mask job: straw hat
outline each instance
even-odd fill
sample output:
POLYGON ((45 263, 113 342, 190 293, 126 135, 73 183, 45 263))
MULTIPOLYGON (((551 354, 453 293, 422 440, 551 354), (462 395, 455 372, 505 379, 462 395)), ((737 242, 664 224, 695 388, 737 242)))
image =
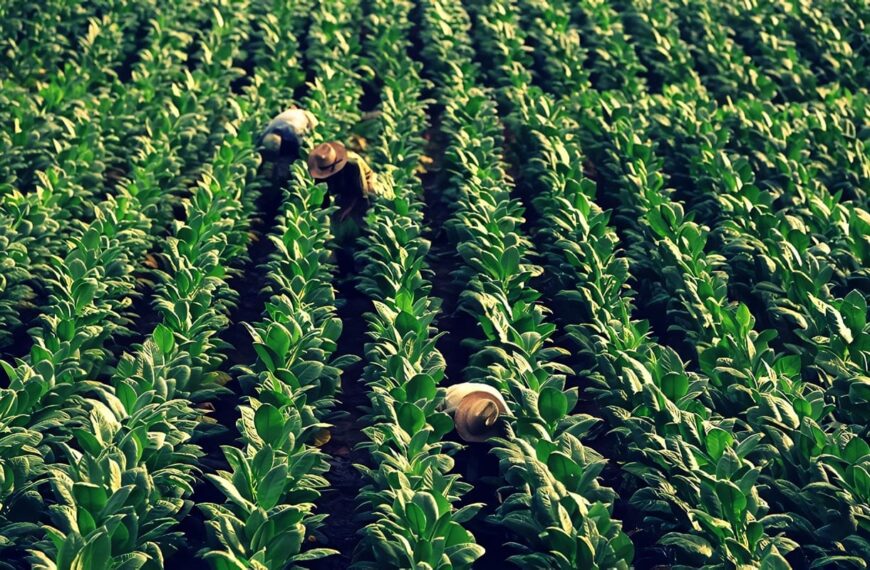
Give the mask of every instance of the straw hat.
POLYGON ((308 157, 308 169, 313 178, 318 179, 324 179, 328 178, 342 170, 347 165, 347 152, 343 144, 338 142, 328 142, 319 145, 311 151, 308 157))
POLYGON ((462 398, 454 412, 454 423, 457 432, 463 440, 470 442, 483 442, 499 434, 498 420, 501 414, 507 413, 507 409, 503 399, 487 391, 478 390, 469 393, 462 398))

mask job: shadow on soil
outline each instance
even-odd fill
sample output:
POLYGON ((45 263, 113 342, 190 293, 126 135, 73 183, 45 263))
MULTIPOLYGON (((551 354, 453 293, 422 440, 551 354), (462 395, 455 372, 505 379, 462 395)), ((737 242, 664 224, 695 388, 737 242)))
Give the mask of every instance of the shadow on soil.
POLYGON ((337 290, 341 304, 338 310, 344 328, 337 347, 336 356, 352 354, 358 356, 360 360, 343 371, 341 378, 341 393, 331 422, 333 426, 330 440, 321 450, 329 456, 330 469, 326 476, 329 483, 318 503, 317 513, 328 515, 324 524, 315 534, 317 546, 335 549, 340 553, 311 563, 310 568, 324 570, 341 570, 350 567, 352 554, 360 538, 358 532, 360 525, 356 518, 357 496, 364 483, 363 477, 353 465, 367 463, 367 454, 355 449, 356 445, 365 439, 361 418, 368 403, 367 388, 363 380, 364 361, 362 360, 366 329, 365 313, 374 310, 371 301, 357 290, 351 249, 343 249, 336 252, 339 269, 337 290))
MULTIPOLYGON (((255 203, 258 214, 251 222, 252 241, 249 247, 249 258, 229 283, 238 296, 237 306, 228 315, 229 325, 218 337, 232 347, 219 370, 232 378, 225 386, 229 391, 208 403, 215 424, 204 424, 204 429, 196 434, 194 441, 201 446, 205 455, 200 461, 203 475, 229 469, 220 447, 226 445, 238 445, 236 423, 240 417, 238 408, 243 398, 242 389, 233 368, 239 364, 250 365, 256 358, 251 339, 243 323, 253 323, 261 319, 269 296, 264 290, 268 273, 263 267, 274 247, 267 236, 274 230, 281 205, 282 190, 280 184, 272 184, 263 188, 255 203)), ((182 550, 167 558, 165 567, 192 570, 209 568, 207 563, 197 556, 206 543, 205 518, 199 508, 193 508, 188 516, 183 519, 178 529, 183 533, 185 545, 182 550)), ((223 503, 226 497, 201 475, 190 499, 195 505, 206 503, 223 503)))

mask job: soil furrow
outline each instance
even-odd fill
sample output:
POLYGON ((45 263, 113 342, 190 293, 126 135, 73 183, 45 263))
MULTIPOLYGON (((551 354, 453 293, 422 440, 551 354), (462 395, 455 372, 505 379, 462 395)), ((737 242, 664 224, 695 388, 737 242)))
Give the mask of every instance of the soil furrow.
POLYGON ((364 483, 362 476, 353 465, 364 462, 366 454, 356 449, 356 445, 364 439, 363 429, 365 424, 362 417, 367 404, 366 387, 362 378, 364 366, 363 351, 366 330, 365 313, 374 310, 371 301, 356 290, 351 247, 346 247, 336 252, 339 269, 337 291, 340 304, 338 314, 343 324, 343 330, 338 342, 336 357, 351 355, 359 357, 358 361, 344 370, 341 376, 341 392, 330 422, 333 426, 330 440, 321 450, 329 456, 330 469, 325 476, 329 483, 318 503, 317 513, 327 515, 325 522, 317 532, 326 547, 338 550, 340 554, 313 562, 311 568, 327 570, 339 570, 347 568, 350 564, 352 553, 359 539, 357 532, 359 527, 355 519, 357 493, 364 483))

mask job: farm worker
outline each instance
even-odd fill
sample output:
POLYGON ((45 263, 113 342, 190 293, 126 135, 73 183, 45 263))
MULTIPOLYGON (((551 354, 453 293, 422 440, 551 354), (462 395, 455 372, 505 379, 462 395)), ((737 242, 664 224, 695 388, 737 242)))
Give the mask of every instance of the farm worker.
POLYGON ((273 164, 272 180, 276 183, 282 183, 287 177, 289 173, 289 165, 300 157, 301 142, 304 138, 318 123, 316 117, 308 111, 294 106, 281 113, 271 120, 262 134, 259 142, 264 160, 273 164))
POLYGON ((390 191, 378 183, 374 172, 360 155, 348 150, 341 142, 326 142, 313 149, 308 157, 308 167, 311 175, 317 182, 326 181, 328 193, 340 209, 333 224, 333 230, 337 243, 348 244, 361 233, 362 223, 373 196, 378 195, 390 198, 390 191))
POLYGON ((444 411, 453 417, 454 425, 459 436, 466 442, 485 442, 490 438, 502 435, 502 427, 503 417, 508 411, 508 407, 503 397, 497 389, 486 384, 480 383, 465 382, 448 387, 444 404, 444 411))

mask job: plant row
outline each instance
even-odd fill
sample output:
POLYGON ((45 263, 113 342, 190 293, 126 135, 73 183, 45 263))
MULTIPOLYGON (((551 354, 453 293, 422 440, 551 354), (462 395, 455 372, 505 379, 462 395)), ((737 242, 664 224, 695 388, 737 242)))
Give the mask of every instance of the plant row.
POLYGON ((435 324, 441 301, 431 295, 432 285, 426 261, 431 243, 423 237, 422 184, 417 176, 424 150, 428 102, 422 92, 428 87, 420 75, 422 65, 409 57, 412 3, 375 1, 367 23, 366 48, 380 95, 379 132, 369 151, 387 195, 373 204, 356 262, 359 268, 358 290, 372 300, 375 310, 367 315, 369 341, 365 346, 365 366, 361 380, 367 384, 370 406, 364 419, 366 440, 360 446, 369 455, 371 467, 359 466, 368 482, 358 493, 364 535, 354 554, 354 568, 400 567, 470 568, 484 551, 462 525, 479 511, 480 504, 459 505, 470 486, 455 473, 452 454, 458 446, 445 438, 454 427, 451 418, 442 411, 445 359, 436 346, 439 337, 435 324))
MULTIPOLYGON (((678 204, 667 204, 665 200, 667 194, 663 194, 658 190, 663 186, 661 176, 655 172, 655 163, 649 144, 638 140, 637 130, 626 126, 624 133, 619 136, 623 141, 609 157, 609 161, 618 161, 622 166, 618 171, 602 170, 599 180, 615 181, 620 179, 627 182, 624 191, 618 190, 618 185, 599 184, 599 191, 611 193, 617 191, 620 197, 633 204, 648 202, 642 206, 636 206, 631 215, 631 219, 640 219, 642 225, 645 219, 652 228, 667 227, 672 218, 667 215, 667 209, 678 209, 678 204), (655 192, 656 197, 650 200, 644 197, 655 192), (661 214, 655 212, 656 207, 661 208, 661 214), (637 157, 633 159, 625 158, 632 156, 637 157)), ((845 495, 842 500, 835 501, 839 513, 848 517, 855 515, 859 526, 862 516, 861 511, 850 510, 849 502, 856 499, 860 502, 862 493, 859 481, 866 453, 861 450, 866 446, 865 442, 846 431, 834 431, 824 435, 823 440, 828 443, 820 444, 817 449, 808 451, 803 462, 808 468, 813 462, 813 455, 819 453, 828 453, 837 458, 831 460, 833 487, 844 488, 851 495, 845 495), (854 475, 858 475, 858 479, 854 479, 854 475)), ((734 393, 735 384, 731 378, 725 381, 715 375, 728 370, 719 362, 719 368, 705 366, 701 366, 713 382, 708 388, 727 390, 724 395, 712 391, 713 405, 706 404, 712 409, 726 417, 742 417, 745 412, 750 430, 743 434, 755 438, 763 434, 771 439, 777 447, 785 452, 784 445, 799 447, 801 440, 792 431, 784 438, 771 431, 762 419, 766 416, 762 413, 759 417, 758 406, 751 407, 750 398, 741 398, 734 393), (723 402, 729 400, 728 404, 723 402)), ((552 171, 556 172, 573 164, 576 172, 576 165, 582 164, 585 159, 580 153, 572 155, 568 152, 573 144, 575 154, 580 152, 577 146, 576 128, 566 129, 564 126, 560 129, 544 123, 538 131, 529 133, 530 138, 538 140, 545 151, 546 162, 536 164, 538 175, 546 180, 554 178, 552 171)), ((608 249, 595 248, 589 236, 584 234, 582 239, 576 239, 576 246, 559 237, 559 229, 563 231, 573 226, 585 229, 591 225, 575 219, 575 223, 569 222, 569 205, 572 200, 570 196, 568 201, 561 201, 559 206, 551 210, 556 230, 548 227, 546 231, 556 235, 556 239, 551 239, 561 248, 573 247, 562 254, 562 263, 564 267, 578 266, 590 272, 589 261, 583 261, 578 252, 585 250, 590 252, 588 259, 597 261, 597 255, 608 249), (561 211, 565 216, 558 215, 561 211)), ((667 283, 667 279, 675 277, 678 273, 669 271, 669 256, 682 249, 688 254, 694 251, 703 251, 703 233, 704 229, 685 220, 680 228, 686 230, 681 233, 675 232, 667 237, 672 241, 665 251, 668 255, 657 256, 655 249, 650 250, 648 246, 642 252, 638 252, 638 256, 645 255, 649 266, 664 267, 665 272, 659 274, 663 282, 667 283)), ((744 321, 747 326, 751 326, 751 317, 746 307, 738 305, 730 305, 724 295, 724 282, 720 280, 723 285, 718 287, 719 300, 708 318, 694 330, 700 331, 706 326, 708 339, 715 333, 711 330, 721 318, 726 327, 729 321, 724 319, 730 311, 734 311, 731 321, 744 321)), ((598 305, 600 292, 606 290, 617 292, 625 283, 626 271, 627 267, 620 268, 614 261, 607 265, 608 269, 600 274, 599 278, 617 276, 616 286, 604 288, 604 284, 594 290, 596 294, 585 293, 580 295, 573 291, 570 282, 560 298, 565 303, 572 301, 581 307, 586 303, 592 303, 594 307, 598 305)), ((575 104, 607 110, 616 109, 611 116, 600 119, 594 133, 588 133, 583 139, 590 148, 594 148, 596 143, 605 139, 602 132, 606 130, 618 130, 623 117, 620 113, 619 104, 607 99, 589 104, 588 99, 581 100, 569 104, 569 113, 575 104)), ((801 432, 818 428, 806 427, 812 426, 826 414, 826 408, 817 391, 811 390, 803 390, 806 400, 799 401, 792 398, 796 412, 795 418, 809 416, 807 420, 800 419, 801 432)), ((749 384, 742 389, 755 394, 755 403, 760 404, 762 395, 768 398, 767 406, 771 405, 770 400, 783 394, 782 390, 794 390, 799 393, 802 391, 800 381, 795 382, 793 377, 788 384, 776 382, 775 378, 749 384)), ((738 375, 741 371, 752 370, 753 361, 747 356, 739 360, 734 359, 744 350, 734 340, 741 337, 733 333, 721 332, 721 336, 726 338, 731 337, 727 342, 734 344, 719 352, 720 358, 729 357, 729 369, 738 375)), ((691 305, 683 301, 674 301, 674 295, 681 295, 685 298, 688 292, 698 295, 703 299, 709 294, 710 286, 702 286, 703 281, 697 281, 698 285, 685 288, 667 290, 671 302, 669 306, 670 311, 679 310, 676 305, 691 309, 691 305)), ((772 351, 766 351, 750 346, 751 355, 763 360, 770 359, 771 365, 779 371, 786 369, 794 376, 794 367, 801 365, 794 358, 784 359, 775 359, 772 351)), ((527 125, 541 122, 541 118, 548 115, 548 109, 552 109, 552 103, 542 105, 527 105, 528 109, 517 121, 517 125, 527 125)), ((800 517, 809 515, 812 509, 799 509, 789 529, 792 537, 806 539, 802 535, 812 528, 812 523, 800 517)), ((674 269, 692 271, 692 265, 695 265, 696 276, 701 277, 704 273, 714 276, 690 256, 682 254, 678 265, 674 265, 674 269)), ((609 331, 604 320, 589 328, 595 333, 589 336, 586 343, 600 350, 601 344, 597 336, 609 331)), ((648 231, 639 238, 632 232, 628 242, 644 240, 645 244, 654 243, 666 238, 648 231)), ((762 477, 770 477, 775 480, 782 477, 769 463, 762 462, 762 477)), ((825 545, 835 556, 839 549, 836 542, 826 535, 816 543, 825 545)), ((577 185, 575 181, 573 187, 584 187, 586 200, 595 197, 595 186, 590 180, 588 184, 577 185)), ((855 525, 850 532, 848 524, 831 533, 844 532, 837 537, 842 539, 857 531, 855 525)), ((860 531, 845 539, 856 548, 861 549, 860 531)), ((548 206, 554 208, 547 197, 540 197, 533 202, 544 210, 548 206)), ((773 512, 789 512, 789 508, 784 510, 781 501, 770 501, 773 505, 773 512)), ((570 174, 564 178, 556 178, 557 186, 572 186, 569 182, 572 178, 570 174)), ((643 338, 646 333, 644 323, 640 323, 642 335, 628 335, 629 338, 643 338)), ((559 305, 561 314, 583 314, 584 311, 565 311, 563 305, 559 305)), ((726 179, 725 175, 713 176, 708 175, 704 180, 726 179)), ((607 163, 608 159, 598 156, 596 162, 599 166, 607 163)), ((600 388, 600 393, 612 396, 605 385, 600 388)), ((763 494, 765 498, 771 497, 776 498, 776 493, 763 494)), ((609 238, 612 243, 616 244, 616 237, 614 233, 609 238)), ((783 454, 793 460, 797 459, 792 451, 789 455, 783 454)), ((624 326, 615 328, 613 332, 626 330, 624 326)), ((829 476, 826 474, 821 476, 821 480, 827 482, 829 476)), ((785 548, 784 552, 792 548, 786 543, 781 543, 785 548)), ((585 204, 580 211, 588 210, 589 206, 585 204)), ((831 563, 838 558, 826 559, 827 563, 831 563)), ((623 313, 625 318, 632 313, 628 311, 623 313)), ((703 157, 705 153, 701 152, 694 155, 703 157)), ((695 305, 694 310, 700 310, 700 306, 695 305)), ((857 559, 853 558, 849 562, 855 563, 857 559)), ((607 218, 601 214, 602 219, 606 222, 607 218)), ((640 232, 642 228, 630 230, 640 232)), ((709 131, 715 133, 715 126, 709 131)), ((530 99, 540 98, 539 94, 530 99)), ((738 424, 742 432, 745 428, 738 424)), ((799 427, 794 424, 793 431, 799 427)), ((540 189, 533 194, 539 195, 540 189)), ((578 326, 578 332, 584 330, 578 326)), ((610 304, 615 307, 615 300, 610 304)), ((749 459, 757 460, 756 456, 749 459)), ((844 557, 841 562, 847 562, 844 557)), ((709 254, 706 259, 710 260, 709 254)))
MULTIPOLYGON (((207 477, 226 497, 225 503, 200 505, 208 518, 209 548, 201 553, 213 568, 274 568, 301 567, 305 562, 336 554, 336 550, 309 546, 325 516, 316 513, 317 502, 328 483, 324 476, 330 467, 325 454, 317 447, 339 394, 341 370, 355 361, 354 357, 335 354, 343 323, 337 316, 330 224, 334 208, 322 209, 326 186, 313 184, 301 161, 292 165, 289 183, 282 191, 284 198, 277 228, 268 237, 276 247, 264 269, 267 273, 266 293, 270 295, 261 321, 247 325, 258 358, 251 366, 240 367, 240 381, 247 396, 237 427, 241 445, 222 448, 230 469, 207 477)), ((308 17, 306 58, 315 75, 301 104, 321 121, 308 137, 306 146, 347 133, 358 116, 357 106, 362 92, 355 69, 359 46, 350 23, 359 16, 360 4, 348 0, 338 12, 320 6, 274 4, 264 41, 278 61, 291 62, 291 66, 260 67, 263 79, 260 90, 266 110, 286 107, 294 93, 274 86, 296 85, 304 75, 299 74, 297 54, 288 48, 308 17)))
MULTIPOLYGON (((502 161, 502 128, 492 94, 476 84, 483 77, 471 59, 453 62, 454 72, 436 77, 439 103, 444 105, 442 128, 447 138, 446 165, 451 174, 445 198, 454 212, 447 226, 465 266, 458 276, 464 287, 459 306, 478 322, 485 338, 466 341, 472 354, 464 375, 470 380, 486 382, 498 388, 507 399, 511 414, 505 438, 497 439, 495 449, 504 483, 498 492, 504 499, 488 520, 509 531, 512 563, 545 567, 629 567, 634 546, 611 514, 614 493, 600 484, 599 476, 606 462, 579 440, 597 422, 588 415, 572 413, 579 397, 576 388, 566 388, 565 351, 551 342, 555 329, 530 282, 542 269, 529 263, 530 243, 520 232, 523 208, 510 193, 513 184, 502 161)), ((522 41, 514 25, 512 4, 478 4, 474 5, 476 41, 488 63, 505 74, 507 89, 501 91, 503 104, 510 105, 514 100, 509 92, 528 77, 518 63, 522 41), (490 33, 503 33, 507 36, 499 51, 487 51, 490 33)), ((468 17, 456 3, 443 12, 452 16, 445 27, 432 20, 430 44, 455 54, 464 48, 471 57, 468 17), (451 36, 435 35, 448 27, 454 32, 451 36)))
MULTIPOLYGON (((95 410, 115 393, 99 380, 110 377, 113 359, 107 348, 108 341, 129 332, 133 318, 128 309, 138 284, 134 272, 152 243, 148 233, 155 224, 154 213, 163 197, 157 185, 163 163, 155 160, 148 169, 139 171, 141 186, 98 204, 96 220, 73 232, 68 251, 50 259, 51 306, 41 317, 43 324, 33 332, 34 344, 28 357, 15 365, 3 364, 10 383, 4 393, 4 432, 18 438, 25 438, 29 445, 4 448, 4 504, 8 509, 3 525, 17 538, 6 545, 20 548, 30 546, 27 537, 41 532, 38 524, 45 509, 41 488, 54 483, 54 503, 49 509, 59 529, 48 534, 63 543, 66 536, 76 535, 75 517, 69 521, 69 498, 62 484, 81 466, 83 447, 92 452, 91 441, 78 439, 77 432, 102 415, 95 410)), ((232 258, 238 256, 234 242, 246 234, 220 235, 218 226, 207 229, 223 213, 210 211, 214 206, 203 198, 216 186, 232 184, 233 164, 227 157, 234 157, 233 143, 229 141, 187 204, 187 219, 175 228, 179 240, 166 243, 167 259, 176 260, 172 270, 181 273, 186 283, 176 295, 186 299, 213 268, 200 273, 192 267, 184 267, 184 257, 214 264, 213 252, 199 251, 199 240, 223 240, 232 258)), ((85 525, 86 531, 78 534, 61 554, 68 565, 81 552, 81 536, 95 529, 85 525)), ((37 561, 54 555, 50 543, 42 541, 33 546, 37 561)), ((164 284, 163 294, 172 297, 172 289, 164 284)), ((158 272, 160 279, 171 281, 173 276, 158 272)), ((191 340, 202 348, 207 338, 191 340)), ((170 133, 175 124, 168 122, 163 125, 170 133)), ((187 328, 200 316, 194 315, 187 328)))
MULTIPOLYGON (((145 215, 156 218, 148 234, 164 235, 172 213, 173 199, 156 200, 156 195, 174 197, 196 181, 196 174, 206 158, 202 148, 219 143, 226 106, 224 94, 238 73, 233 67, 233 60, 239 48, 237 33, 227 24, 212 26, 200 49, 212 53, 220 46, 221 56, 189 73, 185 68, 185 58, 194 36, 189 32, 192 23, 183 10, 176 13, 168 12, 153 22, 150 46, 141 53, 142 61, 133 70, 133 85, 119 87, 102 108, 94 110, 96 121, 83 120, 91 134, 78 140, 74 154, 61 156, 63 167, 52 167, 39 174, 41 182, 32 193, 14 191, 3 198, 1 215, 8 223, 4 229, 17 246, 3 263, 6 288, 0 294, 0 315, 9 319, 3 341, 8 342, 16 332, 20 310, 43 302, 47 294, 45 281, 52 255, 62 255, 65 247, 63 238, 80 231, 84 223, 92 220, 103 189, 108 197, 123 201, 138 199, 149 205, 145 215), (120 145, 126 137, 128 149, 134 150, 126 164, 109 177, 101 144, 94 137, 120 145)), ((217 23, 224 21, 218 11, 213 13, 217 23)))

